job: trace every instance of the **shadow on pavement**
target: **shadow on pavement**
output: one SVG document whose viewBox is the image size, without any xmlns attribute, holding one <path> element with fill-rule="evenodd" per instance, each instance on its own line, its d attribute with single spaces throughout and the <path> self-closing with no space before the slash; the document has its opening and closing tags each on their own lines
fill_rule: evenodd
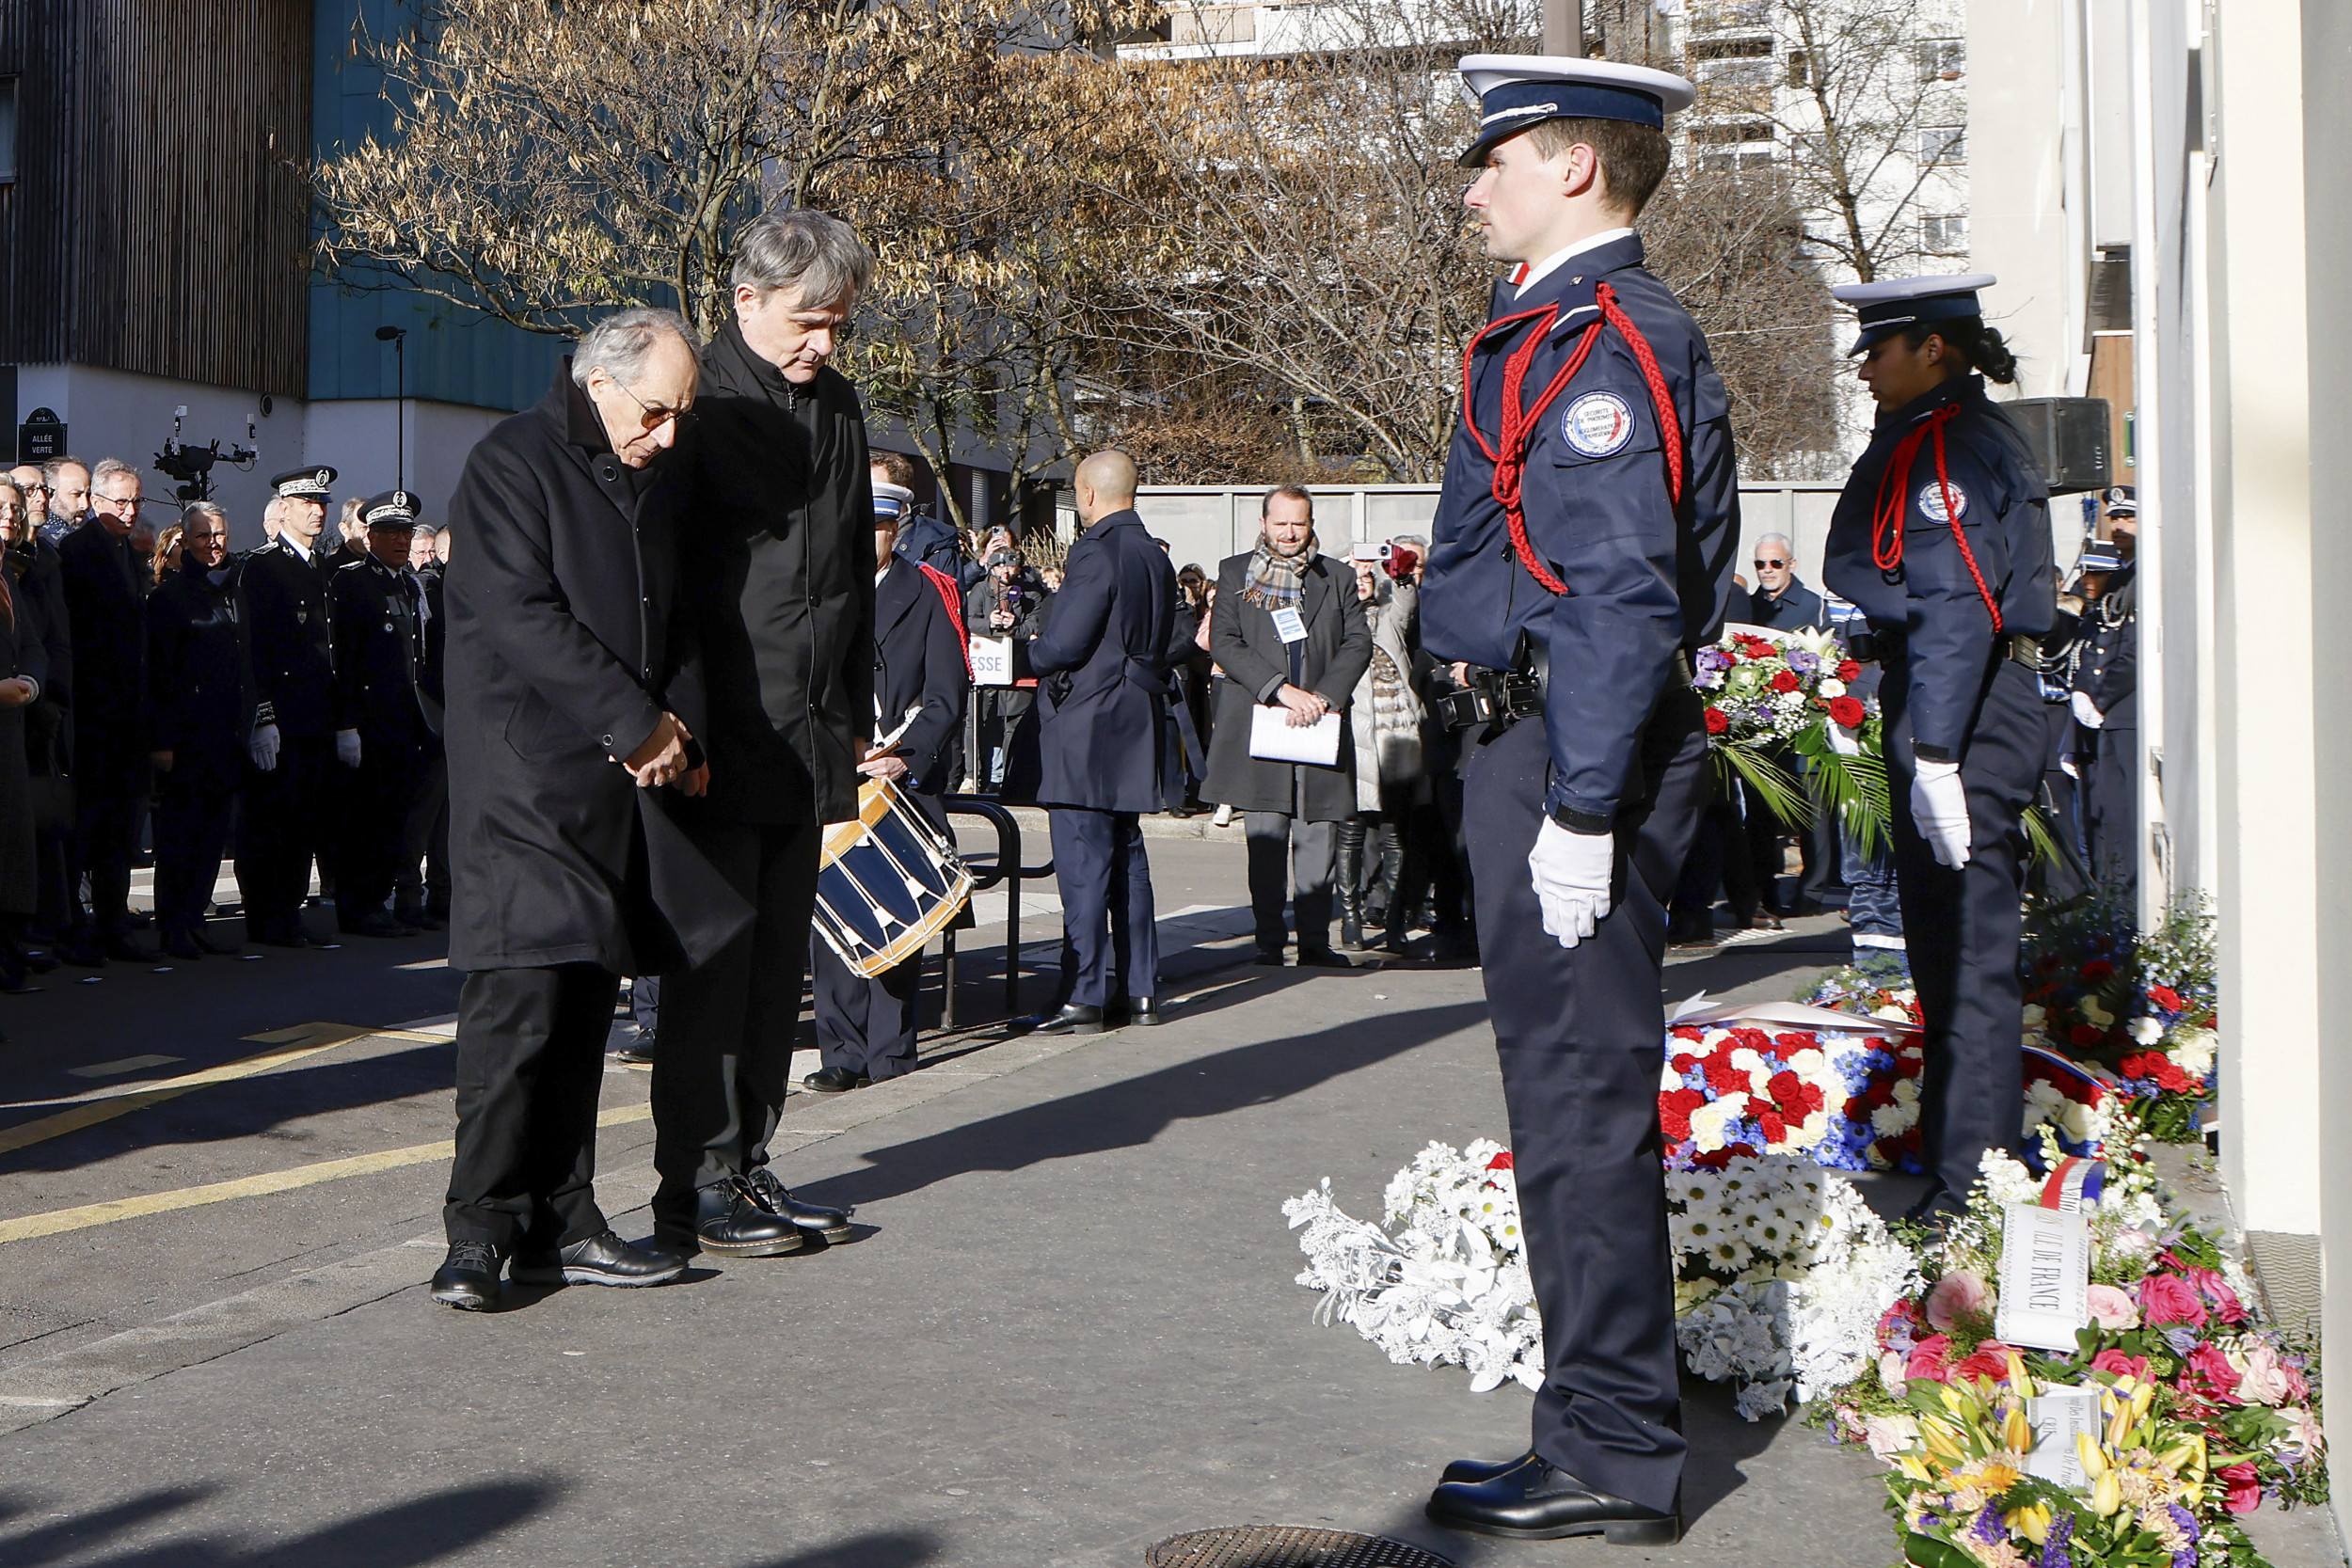
<svg viewBox="0 0 2352 1568">
<path fill-rule="evenodd" d="M 924 1531 L 895 1530 L 860 1536 L 833 1545 L 762 1561 L 754 1568 L 909 1568 L 936 1560 L 943 1550 L 937 1538 Z"/>
<path fill-rule="evenodd" d="M 1174 1122 L 1269 1104 L 1485 1021 L 1484 1002 L 1466 1003 L 1404 1011 L 1306 1034 L 1257 1042 L 1020 1109 L 907 1143 L 879 1148 L 867 1155 L 872 1168 L 809 1184 L 802 1195 L 827 1204 L 866 1203 L 903 1195 L 970 1171 L 1014 1171 L 1048 1161 L 1149 1144 Z"/>
<path fill-rule="evenodd" d="M 92 1568 L 410 1568 L 444 1559 L 510 1528 L 548 1507 L 562 1490 L 556 1482 L 536 1479 L 485 1483 L 435 1494 L 368 1513 L 295 1538 L 247 1546 L 231 1538 L 196 1538 L 127 1546 L 111 1556 L 88 1557 L 90 1549 L 166 1514 L 204 1501 L 215 1489 L 205 1485 L 153 1492 L 87 1515 L 15 1537 L 0 1536 L 0 1560 L 24 1568 L 75 1555 Z M 881 1560 L 914 1562 L 912 1558 Z"/>
</svg>

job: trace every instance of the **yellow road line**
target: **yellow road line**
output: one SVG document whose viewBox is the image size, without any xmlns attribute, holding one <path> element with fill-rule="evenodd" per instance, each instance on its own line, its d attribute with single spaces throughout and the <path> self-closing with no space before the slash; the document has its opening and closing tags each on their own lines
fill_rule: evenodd
<svg viewBox="0 0 2352 1568">
<path fill-rule="evenodd" d="M 5 1154 L 162 1102 L 206 1085 L 237 1080 L 365 1037 L 383 1037 L 424 1043 L 447 1043 L 445 1037 L 402 1029 L 375 1029 L 328 1022 L 317 1022 L 246 1037 L 273 1045 L 273 1049 L 239 1060 L 138 1087 L 124 1087 L 48 1116 L 0 1130 L 0 1154 Z"/>
<path fill-rule="evenodd" d="M 0 1243 L 57 1234 L 147 1215 L 288 1191 L 347 1178 L 452 1159 L 454 1142 L 445 1141 L 324 1162 L 214 1183 L 40 1213 L 0 1222 Z M 606 1127 L 651 1119 L 649 1102 L 601 1111 L 596 1125 Z"/>
</svg>

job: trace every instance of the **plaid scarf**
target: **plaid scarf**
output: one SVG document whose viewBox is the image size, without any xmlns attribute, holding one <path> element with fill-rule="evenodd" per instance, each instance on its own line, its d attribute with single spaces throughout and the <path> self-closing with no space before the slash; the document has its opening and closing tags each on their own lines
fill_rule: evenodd
<svg viewBox="0 0 2352 1568">
<path fill-rule="evenodd" d="M 1271 610 L 1300 605 L 1303 594 L 1303 572 L 1319 551 L 1312 529 L 1296 553 L 1287 556 L 1276 553 L 1263 532 L 1246 573 L 1245 599 Z"/>
</svg>

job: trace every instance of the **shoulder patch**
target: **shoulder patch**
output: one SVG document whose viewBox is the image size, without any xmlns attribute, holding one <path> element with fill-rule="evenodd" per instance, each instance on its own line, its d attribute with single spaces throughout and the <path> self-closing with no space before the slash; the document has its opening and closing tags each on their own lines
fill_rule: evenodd
<svg viewBox="0 0 2352 1568">
<path fill-rule="evenodd" d="M 1963 518 L 1969 505 L 1969 497 L 1958 483 L 1946 483 L 1931 480 L 1920 488 L 1916 499 L 1917 510 L 1930 521 L 1938 524 L 1947 524 Z M 1947 515 L 1946 501 L 1947 491 L 1949 497 L 1950 508 Z"/>
<path fill-rule="evenodd" d="M 1613 455 L 1626 447 L 1633 436 L 1636 424 L 1629 403 L 1612 391 L 1590 391 L 1575 399 L 1562 416 L 1562 436 L 1573 451 L 1585 457 L 1599 458 Z"/>
</svg>

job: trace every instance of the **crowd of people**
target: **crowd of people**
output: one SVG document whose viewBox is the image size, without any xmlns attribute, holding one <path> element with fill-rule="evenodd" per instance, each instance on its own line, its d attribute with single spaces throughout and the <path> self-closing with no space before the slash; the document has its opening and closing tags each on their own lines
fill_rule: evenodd
<svg viewBox="0 0 2352 1568">
<path fill-rule="evenodd" d="M 183 503 L 167 524 L 131 464 L 66 458 L 13 467 L 0 483 L 0 990 L 20 990 L 55 967 L 195 960 L 241 951 L 208 922 L 218 904 L 242 906 L 248 942 L 294 949 L 349 935 L 392 939 L 443 927 L 447 916 L 446 782 L 441 758 L 440 583 L 447 534 L 420 521 L 418 501 L 403 489 L 342 503 L 339 540 L 322 540 L 336 470 L 311 467 L 276 476 L 262 522 L 269 543 L 240 557 L 230 552 L 228 514 L 207 499 Z M 153 865 L 152 910 L 131 908 L 134 867 Z M 234 847 L 236 896 L 215 900 L 222 863 Z M 332 926 L 306 924 L 314 874 Z"/>
</svg>

